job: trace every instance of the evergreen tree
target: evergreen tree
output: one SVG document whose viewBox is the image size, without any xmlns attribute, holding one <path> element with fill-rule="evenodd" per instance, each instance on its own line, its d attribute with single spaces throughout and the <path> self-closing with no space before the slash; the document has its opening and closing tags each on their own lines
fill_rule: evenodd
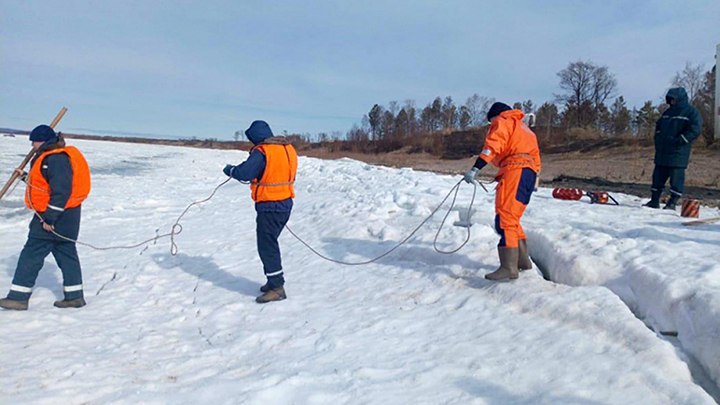
<svg viewBox="0 0 720 405">
<path fill-rule="evenodd" d="M 628 131 L 632 120 L 632 116 L 630 111 L 627 107 L 623 96 L 620 96 L 615 100 L 610 109 L 611 131 L 615 136 L 620 135 Z"/>
<path fill-rule="evenodd" d="M 535 109 L 532 100 L 527 100 L 523 102 L 522 103 L 522 111 L 527 114 L 528 113 L 533 113 Z"/>
<path fill-rule="evenodd" d="M 660 116 L 660 113 L 657 108 L 653 105 L 652 101 L 646 101 L 641 109 L 637 111 L 635 118 L 635 123 L 637 127 L 637 133 L 639 137 L 646 138 L 653 138 L 655 125 Z"/>
<path fill-rule="evenodd" d="M 448 96 L 445 101 L 442 107 L 442 121 L 443 129 L 453 129 L 457 127 L 457 109 L 453 102 L 452 97 Z"/>
<path fill-rule="evenodd" d="M 557 107 L 554 103 L 544 102 L 538 109 L 536 115 L 536 127 L 538 131 L 538 135 L 540 135 L 542 139 L 547 140 L 551 139 L 553 131 L 560 123 L 560 115 Z"/>
<path fill-rule="evenodd" d="M 382 121 L 384 110 L 379 104 L 375 104 L 370 111 L 367 116 L 368 116 L 369 123 L 373 140 L 380 139 L 380 134 L 382 125 Z"/>
</svg>

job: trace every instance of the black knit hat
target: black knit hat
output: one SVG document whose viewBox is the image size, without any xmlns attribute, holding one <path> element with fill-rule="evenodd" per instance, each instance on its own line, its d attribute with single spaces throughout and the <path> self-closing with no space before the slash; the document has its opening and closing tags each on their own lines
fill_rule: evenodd
<svg viewBox="0 0 720 405">
<path fill-rule="evenodd" d="M 501 102 L 495 102 L 488 111 L 487 116 L 488 121 L 490 121 L 496 116 L 500 114 L 505 111 L 507 111 L 513 109 L 509 106 Z"/>
<path fill-rule="evenodd" d="M 29 138 L 33 142 L 40 142 L 57 141 L 58 137 L 55 132 L 50 126 L 46 125 L 39 125 L 31 131 Z"/>
</svg>

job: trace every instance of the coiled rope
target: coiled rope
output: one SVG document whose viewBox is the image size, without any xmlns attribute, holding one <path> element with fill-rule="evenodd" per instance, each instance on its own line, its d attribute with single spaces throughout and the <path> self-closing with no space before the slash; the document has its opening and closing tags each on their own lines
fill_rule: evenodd
<svg viewBox="0 0 720 405">
<path fill-rule="evenodd" d="M 462 179 L 452 187 L 450 191 L 435 209 L 431 213 L 428 217 L 423 220 L 410 234 L 390 249 L 382 254 L 372 259 L 359 262 L 347 262 L 330 258 L 324 255 L 311 246 L 296 234 L 292 230 L 288 225 L 284 226 L 290 233 L 295 238 L 315 254 L 325 260 L 338 264 L 350 266 L 356 266 L 369 264 L 378 261 L 387 256 L 406 243 L 437 213 L 450 196 L 454 192 L 453 198 L 449 209 L 444 217 L 433 242 L 433 247 L 436 252 L 443 254 L 451 254 L 455 253 L 464 247 L 469 242 L 470 236 L 470 226 L 467 227 L 467 236 L 463 243 L 458 247 L 450 251 L 443 251 L 437 247 L 437 241 L 447 219 L 455 204 L 460 186 L 463 180 Z M 473 195 L 468 210 L 468 219 L 470 218 L 476 195 L 478 183 L 487 192 L 487 190 L 482 183 L 473 182 Z"/>
</svg>

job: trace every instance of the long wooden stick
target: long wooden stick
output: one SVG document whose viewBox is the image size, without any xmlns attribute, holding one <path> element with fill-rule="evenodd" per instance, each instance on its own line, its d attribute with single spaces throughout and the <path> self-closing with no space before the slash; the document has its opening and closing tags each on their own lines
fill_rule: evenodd
<svg viewBox="0 0 720 405">
<path fill-rule="evenodd" d="M 695 226 L 699 225 L 715 223 L 716 222 L 720 222 L 720 217 L 715 217 L 717 218 L 710 218 L 702 220 L 697 220 L 689 222 L 684 222 L 683 225 L 688 226 Z"/>
<path fill-rule="evenodd" d="M 0 192 L 0 199 L 2 199 L 13 184 L 19 177 L 18 173 L 15 170 L 12 175 Z M 34 156 L 37 150 L 36 148 L 32 148 L 32 149 L 27 155 L 22 162 L 16 169 L 22 171 L 26 166 L 30 162 Z M 67 111 L 67 107 L 63 107 L 57 115 L 50 125 L 50 127 L 54 129 L 55 127 L 63 117 Z"/>
</svg>

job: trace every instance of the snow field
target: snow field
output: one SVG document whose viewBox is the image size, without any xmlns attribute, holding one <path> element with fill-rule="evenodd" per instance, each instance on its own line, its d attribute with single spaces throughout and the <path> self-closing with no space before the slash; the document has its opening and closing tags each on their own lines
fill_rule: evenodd
<svg viewBox="0 0 720 405">
<path fill-rule="evenodd" d="M 51 258 L 41 273 L 29 309 L 26 313 L 0 312 L 6 332 L 0 338 L 0 402 L 39 403 L 241 403 L 354 404 L 387 403 L 447 404 L 462 403 L 714 403 L 693 380 L 681 355 L 634 316 L 612 286 L 570 286 L 547 282 L 531 270 L 512 283 L 489 283 L 482 277 L 498 265 L 492 221 L 492 196 L 479 191 L 471 242 L 456 255 L 439 255 L 432 250 L 432 241 L 442 218 L 441 211 L 415 238 L 380 263 L 359 267 L 342 267 L 319 259 L 285 232 L 281 237 L 289 300 L 262 306 L 253 303 L 264 277 L 255 247 L 254 208 L 246 186 L 234 182 L 222 188 L 211 202 L 191 210 L 177 239 L 181 254 L 170 257 L 167 239 L 145 249 L 102 252 L 80 247 L 88 307 L 73 312 L 54 309 L 51 303 L 62 296 L 60 272 Z M 329 161 L 300 158 L 296 205 L 289 225 L 309 243 L 334 258 L 359 262 L 379 255 L 417 226 L 459 178 L 370 166 L 352 160 Z M 151 237 L 158 227 L 163 234 L 189 202 L 206 197 L 222 179 L 221 167 L 244 160 L 243 152 L 73 141 L 87 156 L 94 174 L 94 192 L 84 206 L 81 239 L 97 245 L 128 244 Z M 565 205 L 543 197 L 550 194 L 545 189 L 531 204 L 525 225 L 532 237 L 558 250 L 558 268 L 571 264 L 577 269 L 595 269 L 591 285 L 607 282 L 599 268 L 576 264 L 582 252 L 599 254 L 596 262 L 620 260 L 601 247 L 550 243 L 538 223 L 584 215 L 581 203 Z M 0 285 L 9 287 L 29 220 L 18 191 L 0 203 Z M 27 146 L 26 138 L 2 139 L 0 174 L 4 178 Z M 449 249 L 464 241 L 466 229 L 448 226 L 459 217 L 453 212 L 441 237 L 440 248 Z M 577 232 L 590 240 L 602 239 L 582 234 L 588 230 L 579 225 L 570 229 L 558 226 L 551 232 Z M 468 207 L 471 188 L 463 185 L 458 208 Z M 617 255 L 635 252 L 631 246 Z M 720 237 L 708 230 L 711 241 Z"/>
<path fill-rule="evenodd" d="M 552 218 L 540 211 L 538 201 L 551 199 L 550 190 L 541 190 L 535 201 L 536 206 L 529 209 L 525 220 L 532 242 L 531 249 L 534 259 L 547 269 L 552 280 L 573 286 L 588 285 L 606 286 L 621 298 L 636 315 L 657 332 L 676 334 L 683 349 L 694 356 L 717 384 L 720 379 L 720 226 L 684 227 L 677 213 L 637 207 L 644 201 L 635 197 L 619 195 L 622 207 L 585 205 L 583 210 L 575 209 L 583 203 L 568 204 L 564 201 L 553 201 L 558 205 L 567 207 L 562 218 Z M 702 208 L 702 218 L 720 215 L 717 209 Z"/>
</svg>

